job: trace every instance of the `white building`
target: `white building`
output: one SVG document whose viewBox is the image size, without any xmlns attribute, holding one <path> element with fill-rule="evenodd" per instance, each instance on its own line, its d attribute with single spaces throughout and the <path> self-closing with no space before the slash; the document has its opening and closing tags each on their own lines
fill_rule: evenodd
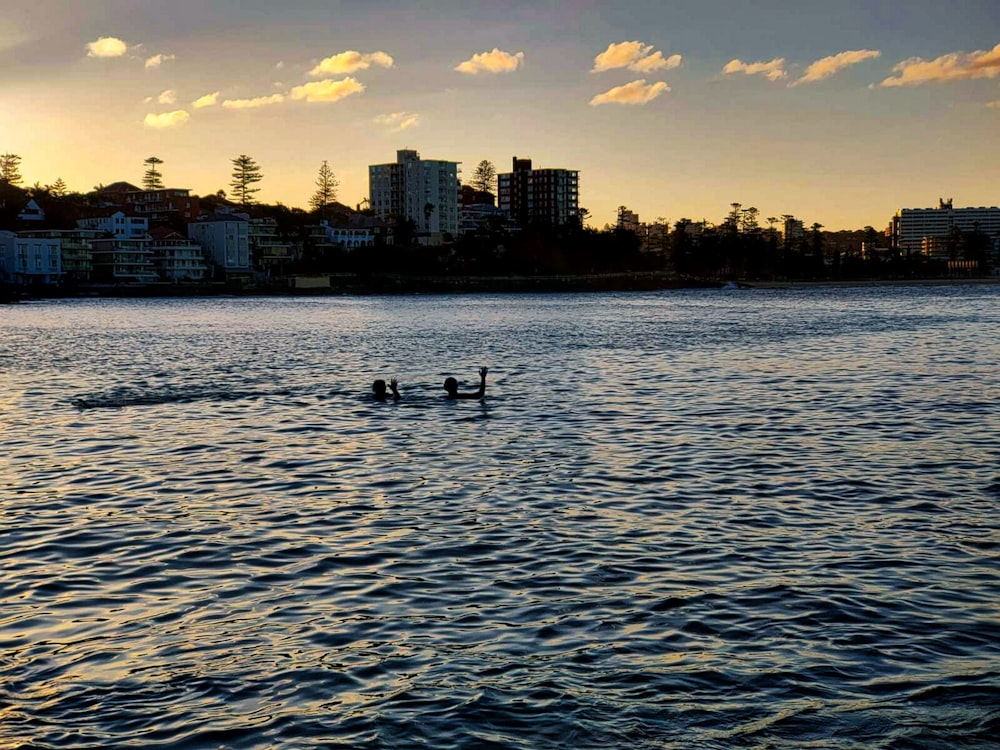
<svg viewBox="0 0 1000 750">
<path fill-rule="evenodd" d="M 898 210 L 892 221 L 891 232 L 893 243 L 899 250 L 912 253 L 933 253 L 935 248 L 942 246 L 942 242 L 933 238 L 948 238 L 953 231 L 968 232 L 978 231 L 990 237 L 995 251 L 1000 241 L 1000 207 L 983 207 L 953 208 L 953 201 L 939 200 L 938 208 L 912 209 L 905 208 Z"/>
<path fill-rule="evenodd" d="M 55 284 L 62 274 L 61 253 L 61 246 L 58 239 L 21 236 L 9 231 L 0 231 L 0 280 L 19 285 L 44 284 Z"/>
<path fill-rule="evenodd" d="M 416 150 L 397 150 L 397 161 L 393 163 L 369 166 L 370 206 L 382 220 L 390 220 L 399 217 L 413 221 L 418 233 L 447 233 L 453 236 L 458 233 L 458 162 L 438 160 L 422 160 Z"/>
<path fill-rule="evenodd" d="M 130 216 L 119 209 L 102 214 L 77 220 L 77 226 L 82 229 L 89 229 L 98 231 L 104 234 L 111 235 L 118 239 L 140 239 L 145 237 L 149 230 L 149 224 L 146 218 Z"/>
<path fill-rule="evenodd" d="M 356 226 L 332 226 L 324 219 L 320 225 L 323 231 L 326 241 L 331 244 L 338 245 L 345 249 L 350 250 L 375 246 L 375 235 L 372 227 Z"/>
<path fill-rule="evenodd" d="M 188 224 L 188 237 L 200 245 L 209 259 L 228 276 L 238 276 L 249 275 L 251 271 L 249 232 L 249 222 L 240 216 L 230 215 L 218 215 Z"/>
<path fill-rule="evenodd" d="M 174 230 L 154 230 L 154 237 L 151 245 L 152 261 L 155 269 L 160 278 L 166 281 L 198 281 L 206 279 L 207 270 L 202 247 Z"/>
</svg>

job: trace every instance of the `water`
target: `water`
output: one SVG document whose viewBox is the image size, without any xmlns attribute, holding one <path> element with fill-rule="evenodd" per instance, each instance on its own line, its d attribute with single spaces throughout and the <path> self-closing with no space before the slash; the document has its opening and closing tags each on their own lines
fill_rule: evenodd
<svg viewBox="0 0 1000 750">
<path fill-rule="evenodd" d="M 79 300 L 0 307 L 0 747 L 8 748 L 992 748 L 1000 731 L 999 516 L 1000 486 L 1000 287 L 955 286 L 636 294 L 176 300 Z M 491 367 L 486 401 L 445 402 L 440 384 L 451 373 L 472 388 L 480 363 Z M 405 400 L 378 405 L 366 396 L 372 379 L 399 376 Z"/>
</svg>

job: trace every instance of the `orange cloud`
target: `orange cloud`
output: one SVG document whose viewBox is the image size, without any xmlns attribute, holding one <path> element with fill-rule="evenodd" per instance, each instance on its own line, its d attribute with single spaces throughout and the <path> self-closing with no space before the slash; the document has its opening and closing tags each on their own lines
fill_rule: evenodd
<svg viewBox="0 0 1000 750">
<path fill-rule="evenodd" d="M 377 51 L 366 55 L 354 50 L 349 50 L 326 58 L 309 71 L 309 75 L 313 76 L 346 74 L 367 69 L 373 64 L 385 68 L 391 68 L 394 64 L 393 58 L 385 52 Z"/>
<path fill-rule="evenodd" d="M 618 104 L 643 105 L 651 101 L 669 90 L 669 86 L 663 82 L 658 82 L 647 85 L 645 79 L 640 79 L 621 86 L 615 87 L 604 93 L 594 96 L 588 103 L 592 106 L 614 103 Z"/>
<path fill-rule="evenodd" d="M 226 100 L 222 102 L 222 107 L 228 109 L 247 109 L 258 108 L 280 103 L 286 99 L 283 94 L 278 93 L 270 96 L 263 96 L 247 99 Z"/>
<path fill-rule="evenodd" d="M 190 119 L 190 115 L 184 110 L 175 111 L 157 114 L 147 114 L 144 119 L 144 125 L 151 128 L 160 129 L 168 128 L 182 125 Z"/>
<path fill-rule="evenodd" d="M 456 66 L 454 70 L 466 74 L 475 75 L 481 72 L 492 73 L 508 73 L 513 72 L 523 65 L 524 53 L 520 52 L 512 54 L 494 47 L 493 51 L 475 54 L 469 59 Z"/>
<path fill-rule="evenodd" d="M 107 58 L 120 57 L 125 55 L 128 50 L 128 44 L 120 39 L 113 37 L 100 37 L 95 41 L 91 42 L 86 45 L 87 53 L 89 57 Z"/>
<path fill-rule="evenodd" d="M 896 64 L 892 70 L 897 76 L 891 76 L 883 80 L 880 85 L 885 87 L 913 86 L 933 82 L 986 78 L 994 78 L 1000 75 L 1000 43 L 991 50 L 978 50 L 970 53 L 958 52 L 943 55 L 930 61 L 926 61 L 918 57 L 913 57 Z"/>
<path fill-rule="evenodd" d="M 293 88 L 290 94 L 291 98 L 297 100 L 303 100 L 310 103 L 323 102 L 335 102 L 353 94 L 362 93 L 365 89 L 364 85 L 352 77 L 347 77 L 337 81 L 328 79 L 321 81 L 312 82 Z"/>
<path fill-rule="evenodd" d="M 874 59 L 880 56 L 880 51 L 874 50 L 853 50 L 846 51 L 822 58 L 810 64 L 801 78 L 792 85 L 821 81 L 834 75 L 841 70 L 869 59 Z"/>
<path fill-rule="evenodd" d="M 175 55 L 171 54 L 157 54 L 146 59 L 144 65 L 145 69 L 151 69 L 158 68 L 164 62 L 176 59 Z"/>
<path fill-rule="evenodd" d="M 722 73 L 726 75 L 741 72 L 750 75 L 760 74 L 772 81 L 776 81 L 786 78 L 788 73 L 784 70 L 785 58 L 776 58 L 766 62 L 761 61 L 750 63 L 745 63 L 738 59 L 733 59 L 723 67 Z"/>
<path fill-rule="evenodd" d="M 377 124 L 389 127 L 395 131 L 402 131 L 418 125 L 420 120 L 420 115 L 416 113 L 398 112 L 376 116 L 373 121 Z"/>
<path fill-rule="evenodd" d="M 627 68 L 632 71 L 647 73 L 666 68 L 670 69 L 678 67 L 683 59 L 678 53 L 664 59 L 662 52 L 654 50 L 653 46 L 637 41 L 628 41 L 619 43 L 611 43 L 606 50 L 595 57 L 592 72 L 601 72 L 621 68 Z"/>
<path fill-rule="evenodd" d="M 202 96 L 192 102 L 192 106 L 197 109 L 213 106 L 217 104 L 221 92 L 217 91 Z"/>
</svg>

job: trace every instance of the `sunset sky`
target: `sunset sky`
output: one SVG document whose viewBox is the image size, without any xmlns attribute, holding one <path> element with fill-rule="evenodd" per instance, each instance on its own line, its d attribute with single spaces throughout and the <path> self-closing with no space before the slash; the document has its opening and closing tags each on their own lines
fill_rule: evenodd
<svg viewBox="0 0 1000 750">
<path fill-rule="evenodd" d="M 647 221 L 658 217 L 721 220 L 734 200 L 760 209 L 761 217 L 789 213 L 832 229 L 884 226 L 897 208 L 935 205 L 939 197 L 953 197 L 957 206 L 997 205 L 1000 200 L 1000 1 L 759 0 L 755 3 L 707 0 L 441 2 L 266 0 L 0 0 L 0 151 L 21 154 L 25 183 L 51 183 L 61 176 L 73 191 L 121 180 L 140 183 L 145 156 L 160 156 L 165 183 L 203 193 L 229 188 L 232 158 L 245 152 L 258 161 L 264 174 L 259 200 L 306 207 L 321 162 L 327 159 L 340 181 L 339 200 L 353 206 L 368 194 L 368 164 L 393 161 L 398 148 L 415 148 L 426 158 L 460 161 L 466 179 L 482 158 L 509 172 L 512 156 L 530 157 L 536 166 L 581 170 L 581 201 L 597 227 L 614 220 L 616 207 L 624 203 Z"/>
</svg>

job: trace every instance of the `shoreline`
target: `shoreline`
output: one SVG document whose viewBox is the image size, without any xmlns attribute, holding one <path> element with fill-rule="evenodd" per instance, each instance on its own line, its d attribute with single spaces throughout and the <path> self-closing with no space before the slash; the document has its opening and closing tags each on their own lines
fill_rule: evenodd
<svg viewBox="0 0 1000 750">
<path fill-rule="evenodd" d="M 978 277 L 945 277 L 900 279 L 753 280 L 729 280 L 685 278 L 662 272 L 636 272 L 629 273 L 552 276 L 410 276 L 383 274 L 366 276 L 349 275 L 312 277 L 323 282 L 297 286 L 291 283 L 255 285 L 229 284 L 222 282 L 178 284 L 129 285 L 91 284 L 51 288 L 0 288 L 0 304 L 45 299 L 102 298 L 160 298 L 238 296 L 268 296 L 297 297 L 358 295 L 552 293 L 621 292 L 664 291 L 688 289 L 719 289 L 764 290 L 893 286 L 919 285 L 923 286 L 1000 285 L 1000 276 Z"/>
</svg>

